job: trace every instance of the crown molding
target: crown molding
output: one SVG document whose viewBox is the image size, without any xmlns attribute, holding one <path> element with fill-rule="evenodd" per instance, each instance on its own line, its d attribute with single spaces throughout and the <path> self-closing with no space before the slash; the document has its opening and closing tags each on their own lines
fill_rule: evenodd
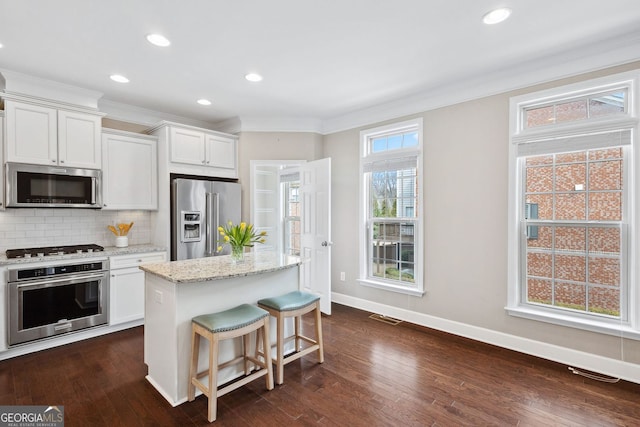
<svg viewBox="0 0 640 427">
<path fill-rule="evenodd" d="M 102 99 L 99 103 L 99 110 L 107 114 L 107 118 L 120 121 L 137 124 L 150 127 L 155 125 L 159 122 L 166 121 L 177 122 L 201 128 L 218 130 L 213 128 L 215 124 L 210 122 L 190 118 L 173 114 L 162 112 L 122 103 L 106 99 Z"/>
<path fill-rule="evenodd" d="M 104 95 L 100 92 L 45 79 L 28 75 L 13 71 L 4 69 L 0 69 L 0 89 L 4 89 L 4 93 L 19 96 L 40 100 L 47 100 L 51 102 L 57 101 L 61 103 L 97 111 L 98 101 Z"/>
<path fill-rule="evenodd" d="M 590 44 L 580 49 L 575 49 L 524 62 L 496 71 L 479 72 L 476 76 L 468 79 L 450 83 L 404 98 L 323 120 L 321 134 L 329 134 L 356 128 L 427 111 L 471 100 L 525 88 L 535 85 L 599 70 L 640 60 L 640 29 L 623 37 L 617 37 Z"/>
<path fill-rule="evenodd" d="M 268 118 L 262 117 L 239 117 L 241 127 L 240 131 L 245 132 L 297 132 L 322 133 L 323 121 L 317 118 L 279 117 Z"/>
</svg>

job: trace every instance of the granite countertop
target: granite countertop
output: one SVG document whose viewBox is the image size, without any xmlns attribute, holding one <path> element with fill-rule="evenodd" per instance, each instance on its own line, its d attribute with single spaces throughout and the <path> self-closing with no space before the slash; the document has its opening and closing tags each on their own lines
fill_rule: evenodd
<svg viewBox="0 0 640 427">
<path fill-rule="evenodd" d="M 255 253 L 246 253 L 243 262 L 234 263 L 229 255 L 159 263 L 146 264 L 140 267 L 143 271 L 153 274 L 173 283 L 189 283 L 223 279 L 260 274 L 298 266 L 301 262 L 299 257 L 285 255 L 273 252 L 257 252 Z"/>
<path fill-rule="evenodd" d="M 104 251 L 88 253 L 80 253 L 48 256 L 44 257 L 18 258 L 8 259 L 3 252 L 0 256 L 0 267 L 9 265 L 33 263 L 47 261 L 71 260 L 74 259 L 107 257 L 140 253 L 161 252 L 167 251 L 165 248 L 147 244 L 142 245 L 129 245 L 131 246 L 121 248 L 112 246 L 110 247 L 104 247 Z"/>
</svg>

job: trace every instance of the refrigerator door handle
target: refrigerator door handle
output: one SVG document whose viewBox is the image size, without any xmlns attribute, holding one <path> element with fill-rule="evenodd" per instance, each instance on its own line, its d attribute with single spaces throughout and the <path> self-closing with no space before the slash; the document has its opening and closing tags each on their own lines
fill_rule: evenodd
<svg viewBox="0 0 640 427">
<path fill-rule="evenodd" d="M 216 245 L 215 245 L 217 234 L 217 227 L 219 223 L 219 193 L 212 193 L 206 192 L 206 208 L 205 217 L 206 221 L 205 234 L 205 256 L 211 256 L 215 255 Z"/>
</svg>

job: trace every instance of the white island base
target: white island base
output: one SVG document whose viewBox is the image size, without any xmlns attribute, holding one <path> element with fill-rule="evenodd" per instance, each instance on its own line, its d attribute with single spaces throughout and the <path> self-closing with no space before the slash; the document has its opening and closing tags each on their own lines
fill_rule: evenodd
<svg viewBox="0 0 640 427">
<path fill-rule="evenodd" d="M 147 379 L 165 398 L 173 407 L 187 401 L 191 340 L 191 319 L 196 316 L 225 310 L 244 303 L 255 304 L 259 299 L 276 296 L 299 289 L 299 258 L 260 253 L 248 254 L 243 264 L 233 265 L 228 256 L 146 265 L 141 268 L 146 272 L 145 287 L 144 361 L 148 366 Z M 220 345 L 220 362 L 230 360 L 241 353 L 241 340 L 223 340 Z M 243 375 L 242 365 L 225 368 L 219 372 L 218 386 Z M 206 369 L 208 360 L 208 343 L 202 339 L 200 351 L 198 372 Z M 272 343 L 275 342 L 275 321 L 271 319 Z"/>
</svg>

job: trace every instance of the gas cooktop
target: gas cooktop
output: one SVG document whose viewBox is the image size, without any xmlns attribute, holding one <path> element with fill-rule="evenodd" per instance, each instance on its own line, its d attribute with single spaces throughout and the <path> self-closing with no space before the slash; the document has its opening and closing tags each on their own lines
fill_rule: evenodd
<svg viewBox="0 0 640 427">
<path fill-rule="evenodd" d="M 105 249 L 103 247 L 95 244 L 88 244 L 86 245 L 72 245 L 66 246 L 44 247 L 20 249 L 10 249 L 5 252 L 8 259 L 17 258 L 25 258 L 68 254 L 79 253 L 101 252 Z"/>
</svg>

